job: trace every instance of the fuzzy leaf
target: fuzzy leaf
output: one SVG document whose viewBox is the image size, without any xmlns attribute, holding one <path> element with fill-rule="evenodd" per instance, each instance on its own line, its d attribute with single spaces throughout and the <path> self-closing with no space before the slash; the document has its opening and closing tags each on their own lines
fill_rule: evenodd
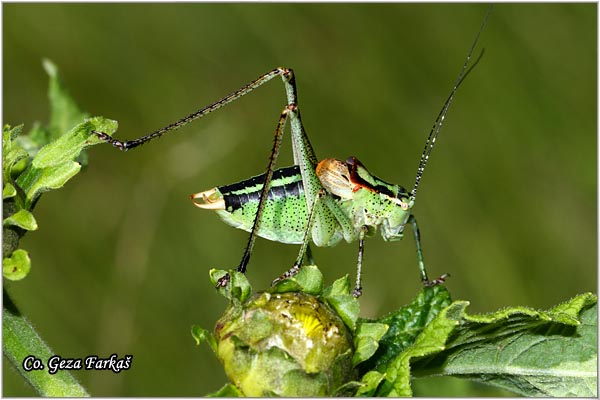
<svg viewBox="0 0 600 400">
<path fill-rule="evenodd" d="M 20 280 L 27 276 L 31 268 L 31 264 L 29 256 L 26 251 L 21 249 L 17 249 L 12 253 L 10 257 L 3 259 L 3 274 L 4 278 L 14 281 Z"/>
<path fill-rule="evenodd" d="M 52 141 L 52 137 L 49 131 L 38 122 L 35 122 L 33 126 L 27 135 L 22 135 L 18 136 L 15 140 L 28 154 L 30 158 L 33 158 L 41 148 Z M 80 123 L 83 119 L 79 121 Z M 67 131 L 63 132 L 66 133 Z"/>
<path fill-rule="evenodd" d="M 375 353 L 379 346 L 379 341 L 388 330 L 389 326 L 385 324 L 364 322 L 359 324 L 354 337 L 355 351 L 353 358 L 353 365 L 355 366 L 371 357 Z"/>
<path fill-rule="evenodd" d="M 361 371 L 376 370 L 381 372 L 385 372 L 389 363 L 393 360 L 404 350 L 413 344 L 419 334 L 424 328 L 429 323 L 446 307 L 451 303 L 450 296 L 446 288 L 441 286 L 425 287 L 411 303 L 373 322 L 378 322 L 390 327 L 379 343 L 380 347 L 373 357 L 360 366 Z"/>
<path fill-rule="evenodd" d="M 223 397 L 230 398 L 241 397 L 245 397 L 242 392 L 233 385 L 234 384 L 227 383 L 221 388 L 215 392 L 206 395 L 206 397 Z"/>
<path fill-rule="evenodd" d="M 349 328 L 353 331 L 356 329 L 360 309 L 360 305 L 357 299 L 351 295 L 351 287 L 348 275 L 336 280 L 331 286 L 326 288 L 323 292 L 322 297 L 338 314 Z"/>
<path fill-rule="evenodd" d="M 369 371 L 361 378 L 360 386 L 356 392 L 354 397 L 374 397 L 378 387 L 385 377 L 385 375 L 377 371 Z"/>
<path fill-rule="evenodd" d="M 348 275 L 345 276 L 336 280 L 331 286 L 326 288 L 323 292 L 323 296 L 327 297 L 331 296 L 342 295 L 351 295 L 351 288 L 350 281 Z"/>
<path fill-rule="evenodd" d="M 217 349 L 217 344 L 214 335 L 207 330 L 196 325 L 193 325 L 191 331 L 192 335 L 196 341 L 197 345 L 200 345 L 201 342 L 206 341 L 216 355 Z"/>
<path fill-rule="evenodd" d="M 360 310 L 360 306 L 358 300 L 351 295 L 338 295 L 334 296 L 330 296 L 325 298 L 327 302 L 338 314 L 351 331 L 355 331 L 358 318 Z"/>
<path fill-rule="evenodd" d="M 51 108 L 50 113 L 50 121 L 48 125 L 48 129 L 52 138 L 55 139 L 72 129 L 78 123 L 89 116 L 81 111 L 64 86 L 59 76 L 56 65 L 46 58 L 43 62 L 43 66 L 49 77 L 49 86 L 48 95 Z"/>
<path fill-rule="evenodd" d="M 13 128 L 6 124 L 3 128 L 3 180 L 4 184 L 11 183 L 12 181 L 13 168 L 16 163 L 22 159 L 27 158 L 29 154 L 14 140 L 22 133 L 22 124 Z"/>
<path fill-rule="evenodd" d="M 450 334 L 458 324 L 458 320 L 450 316 L 460 315 L 468 303 L 466 302 L 455 302 L 445 309 L 441 311 L 433 321 L 425 326 L 421 333 L 416 339 L 414 343 L 396 357 L 389 365 L 385 372 L 386 378 L 378 390 L 377 395 L 381 395 L 390 397 L 411 396 L 412 392 L 410 386 L 411 371 L 409 364 L 410 359 L 414 357 L 420 357 L 439 352 L 443 350 L 445 342 Z"/>
<path fill-rule="evenodd" d="M 16 196 L 17 193 L 15 187 L 10 183 L 6 182 L 5 184 L 4 182 L 3 195 L 3 200 L 6 199 L 12 198 L 12 197 Z"/>
<path fill-rule="evenodd" d="M 595 314 L 596 297 L 590 294 L 583 294 L 548 311 L 539 311 L 524 307 L 507 308 L 494 313 L 470 316 L 465 312 L 468 302 L 458 300 L 443 310 L 422 331 L 413 344 L 397 356 L 385 371 L 386 377 L 376 394 L 388 396 L 408 396 L 412 394 L 410 386 L 411 369 L 415 377 L 438 375 L 455 375 L 490 383 L 523 395 L 552 396 L 595 394 L 596 386 L 597 333 Z M 589 310 L 581 314 L 584 309 Z"/>
<path fill-rule="evenodd" d="M 102 142 L 97 137 L 90 135 L 91 130 L 98 130 L 104 132 L 111 133 L 115 131 L 117 126 L 116 122 L 99 117 L 94 117 L 76 126 L 69 132 L 41 149 L 34 158 L 29 166 L 17 179 L 17 183 L 25 192 L 27 205 L 32 205 L 39 195 L 43 192 L 61 187 L 80 170 L 81 165 L 74 160 L 84 148 Z"/>
<path fill-rule="evenodd" d="M 230 301 L 234 302 L 237 301 L 242 303 L 250 296 L 252 289 L 250 284 L 245 275 L 235 270 L 231 270 L 227 271 L 223 270 L 211 269 L 209 272 L 210 279 L 213 285 L 217 286 L 218 280 L 228 274 L 230 275 L 230 282 L 224 287 L 218 287 L 217 289 L 219 293 Z"/>
<path fill-rule="evenodd" d="M 484 315 L 463 316 L 463 321 L 446 345 L 446 350 L 439 354 L 413 363 L 413 370 L 417 376 L 424 374 L 438 374 L 462 377 L 488 383 L 525 396 L 563 397 L 594 397 L 597 393 L 597 311 L 595 295 L 583 294 L 546 312 L 522 307 L 502 310 L 496 313 Z"/>
<path fill-rule="evenodd" d="M 36 230 L 38 227 L 37 223 L 32 213 L 22 208 L 21 210 L 3 220 L 3 226 L 17 226 L 23 229 L 31 231 Z"/>
<path fill-rule="evenodd" d="M 301 268 L 297 274 L 289 278 L 284 279 L 278 282 L 271 290 L 274 293 L 282 293 L 296 291 L 301 291 L 305 293 L 316 295 L 320 294 L 323 288 L 323 276 L 319 269 L 314 265 L 308 265 Z"/>
<path fill-rule="evenodd" d="M 3 128 L 3 238 L 3 255 L 13 255 L 4 259 L 4 274 L 6 278 L 14 280 L 21 279 L 29 272 L 30 262 L 26 252 L 13 253 L 25 231 L 37 230 L 37 224 L 32 211 L 41 193 L 61 187 L 82 168 L 80 163 L 82 152 L 86 147 L 104 142 L 89 132 L 94 129 L 111 134 L 116 130 L 116 122 L 97 117 L 82 122 L 85 115 L 78 108 L 59 81 L 56 67 L 48 61 L 44 61 L 44 66 L 50 76 L 49 93 L 51 113 L 50 127 L 46 130 L 37 123 L 27 136 L 22 135 L 22 125 L 12 128 L 6 124 Z"/>
</svg>

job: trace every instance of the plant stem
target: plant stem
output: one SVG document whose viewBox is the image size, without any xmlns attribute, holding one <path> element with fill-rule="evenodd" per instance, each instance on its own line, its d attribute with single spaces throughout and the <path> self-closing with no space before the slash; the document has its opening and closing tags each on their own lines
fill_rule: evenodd
<svg viewBox="0 0 600 400">
<path fill-rule="evenodd" d="M 49 373 L 46 365 L 43 370 L 24 371 L 23 361 L 29 356 L 33 356 L 45 363 L 51 357 L 55 355 L 45 342 L 41 338 L 29 321 L 21 314 L 4 289 L 3 294 L 3 350 L 4 354 L 25 379 L 29 382 L 39 395 L 46 397 L 89 397 L 88 393 L 68 371 L 60 370 L 53 374 Z"/>
</svg>

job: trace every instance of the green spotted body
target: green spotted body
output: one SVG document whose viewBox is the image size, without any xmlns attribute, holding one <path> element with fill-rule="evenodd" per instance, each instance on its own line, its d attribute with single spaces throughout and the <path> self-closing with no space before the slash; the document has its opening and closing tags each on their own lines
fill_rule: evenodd
<svg viewBox="0 0 600 400">
<path fill-rule="evenodd" d="M 257 235 L 269 240 L 290 244 L 302 244 L 308 229 L 308 240 L 322 247 L 334 246 L 344 239 L 349 242 L 355 241 L 360 237 L 362 228 L 366 228 L 365 236 L 372 236 L 380 226 L 383 240 L 398 240 L 402 238 L 404 228 L 410 215 L 411 202 L 407 191 L 401 186 L 389 184 L 370 174 L 356 158 L 352 157 L 345 162 L 333 159 L 325 159 L 316 169 L 316 174 L 327 193 L 330 204 L 320 204 L 326 209 L 316 210 L 317 214 L 313 219 L 313 226 L 309 227 L 309 210 L 299 166 L 287 167 L 274 171 L 257 231 Z M 265 173 L 240 182 L 212 189 L 208 202 L 222 204 L 222 208 L 215 210 L 224 222 L 231 226 L 250 232 L 256 219 L 260 197 L 264 185 Z M 331 212 L 328 221 L 323 219 L 328 217 L 327 211 Z"/>
<path fill-rule="evenodd" d="M 275 170 L 274 172 L 265 206 L 257 233 L 261 237 L 272 241 L 276 241 L 288 244 L 300 244 L 303 240 L 308 218 L 308 213 L 301 175 L 298 166 Z M 224 222 L 231 226 L 250 232 L 254 222 L 264 181 L 264 174 L 230 185 L 217 187 L 217 195 L 225 201 L 225 210 L 217 210 L 217 214 L 221 217 Z"/>
</svg>

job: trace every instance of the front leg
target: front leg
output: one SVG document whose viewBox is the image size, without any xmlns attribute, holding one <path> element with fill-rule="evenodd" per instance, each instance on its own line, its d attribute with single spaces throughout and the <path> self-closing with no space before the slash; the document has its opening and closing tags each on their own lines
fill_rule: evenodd
<svg viewBox="0 0 600 400">
<path fill-rule="evenodd" d="M 412 227 L 415 239 L 416 250 L 417 252 L 418 266 L 420 271 L 422 284 L 427 287 L 436 286 L 444 283 L 445 281 L 450 275 L 448 272 L 439 277 L 433 280 L 429 280 L 427 274 L 425 267 L 423 255 L 421 246 L 420 233 L 417 222 L 415 217 L 411 214 L 408 220 Z"/>
<path fill-rule="evenodd" d="M 364 225 L 360 228 L 359 237 L 359 247 L 357 265 L 357 271 L 355 287 L 353 291 L 353 295 L 356 299 L 362 295 L 362 265 L 364 250 L 364 240 L 365 236 L 368 232 L 368 226 Z"/>
</svg>

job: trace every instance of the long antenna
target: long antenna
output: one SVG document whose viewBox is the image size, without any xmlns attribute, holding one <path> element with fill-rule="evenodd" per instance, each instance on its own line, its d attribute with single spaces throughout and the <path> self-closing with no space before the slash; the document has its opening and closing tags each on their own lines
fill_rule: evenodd
<svg viewBox="0 0 600 400">
<path fill-rule="evenodd" d="M 459 74 L 456 82 L 450 94 L 439 113 L 432 127 L 426 142 L 424 150 L 421 156 L 420 163 L 418 168 L 414 186 L 411 192 L 411 199 L 414 201 L 416 197 L 418 186 L 432 150 L 435 144 L 438 135 L 440 131 L 446 115 L 449 109 L 457 89 L 466 77 L 477 64 L 483 55 L 483 49 L 482 51 L 474 63 L 469 68 L 469 63 L 480 36 L 485 26 L 493 8 L 493 5 L 490 5 L 486 13 L 481 26 L 470 49 L 468 54 Z"/>
</svg>

